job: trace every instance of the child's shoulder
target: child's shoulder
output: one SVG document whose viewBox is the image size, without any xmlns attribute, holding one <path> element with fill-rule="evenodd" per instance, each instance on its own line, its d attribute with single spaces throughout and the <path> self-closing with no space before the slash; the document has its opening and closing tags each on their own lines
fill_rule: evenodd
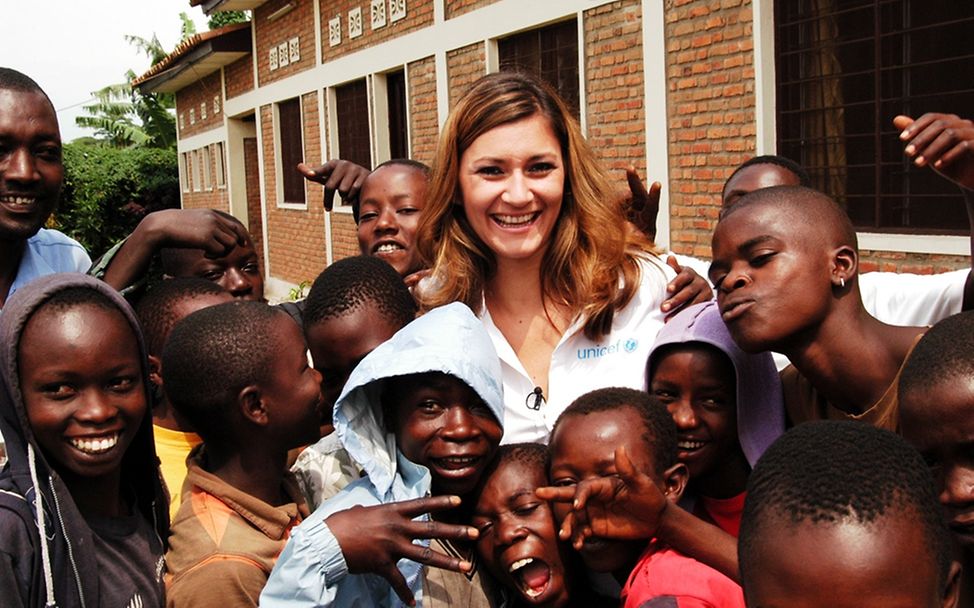
<svg viewBox="0 0 974 608">
<path fill-rule="evenodd" d="M 692 601 L 687 605 L 735 608 L 744 608 L 743 592 L 738 584 L 718 571 L 669 547 L 653 542 L 640 559 L 626 584 L 625 592 L 625 607 L 640 606 L 655 598 L 672 598 L 677 601 L 676 606 L 684 606 L 679 600 L 686 598 Z"/>
</svg>

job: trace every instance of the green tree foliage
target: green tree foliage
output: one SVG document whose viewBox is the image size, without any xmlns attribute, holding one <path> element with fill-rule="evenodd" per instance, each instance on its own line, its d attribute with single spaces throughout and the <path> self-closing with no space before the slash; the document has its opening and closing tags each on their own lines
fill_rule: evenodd
<svg viewBox="0 0 974 608">
<path fill-rule="evenodd" d="M 60 207 L 51 223 L 82 243 L 93 256 L 103 253 L 116 242 L 131 232 L 146 213 L 160 209 L 179 207 L 179 190 L 177 156 L 174 148 L 165 149 L 142 147 L 116 148 L 103 145 L 73 142 L 64 146 L 65 178 Z"/>
<path fill-rule="evenodd" d="M 210 30 L 217 29 L 224 26 L 239 23 L 244 23 L 249 21 L 249 15 L 244 11 L 220 11 L 211 15 L 208 21 L 208 26 Z"/>
</svg>

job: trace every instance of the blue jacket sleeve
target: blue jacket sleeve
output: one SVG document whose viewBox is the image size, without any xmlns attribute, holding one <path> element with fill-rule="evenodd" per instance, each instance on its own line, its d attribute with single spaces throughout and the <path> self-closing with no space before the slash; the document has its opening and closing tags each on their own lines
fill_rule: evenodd
<svg viewBox="0 0 974 608">
<path fill-rule="evenodd" d="M 272 607 L 293 608 L 311 606 L 328 606 L 333 604 L 337 591 L 336 584 L 349 573 L 340 545 L 322 517 L 313 516 L 293 530 L 292 535 L 281 554 L 260 596 L 260 607 Z"/>
</svg>

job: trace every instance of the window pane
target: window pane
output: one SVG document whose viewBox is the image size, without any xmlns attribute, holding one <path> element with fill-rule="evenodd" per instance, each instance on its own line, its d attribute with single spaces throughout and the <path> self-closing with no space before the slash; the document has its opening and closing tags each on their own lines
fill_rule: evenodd
<svg viewBox="0 0 974 608">
<path fill-rule="evenodd" d="M 932 111 L 969 115 L 974 105 L 974 53 L 966 47 L 974 19 L 970 3 L 917 0 L 775 0 L 778 152 L 808 167 L 815 186 L 834 196 L 847 210 L 859 229 L 953 233 L 967 233 L 966 211 L 956 186 L 929 170 L 910 166 L 891 120 L 900 113 L 916 117 Z"/>
<path fill-rule="evenodd" d="M 335 88 L 338 130 L 339 154 L 342 159 L 349 160 L 367 168 L 372 168 L 367 85 L 365 79 L 361 79 Z"/>
<path fill-rule="evenodd" d="M 577 22 L 573 19 L 498 40 L 498 53 L 501 70 L 523 71 L 538 76 L 554 87 L 568 105 L 574 116 L 579 118 L 579 91 Z"/>
<path fill-rule="evenodd" d="M 296 171 L 297 164 L 303 161 L 303 139 L 302 135 L 300 102 L 298 98 L 294 98 L 282 102 L 278 105 L 281 153 L 281 175 L 284 203 L 305 204 L 304 178 Z"/>
<path fill-rule="evenodd" d="M 405 78 L 403 70 L 386 74 L 388 114 L 389 140 L 391 158 L 408 158 Z"/>
</svg>

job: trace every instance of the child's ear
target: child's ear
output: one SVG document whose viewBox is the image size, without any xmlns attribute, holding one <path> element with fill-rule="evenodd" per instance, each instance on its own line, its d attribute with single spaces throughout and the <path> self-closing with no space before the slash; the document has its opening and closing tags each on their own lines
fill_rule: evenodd
<svg viewBox="0 0 974 608">
<path fill-rule="evenodd" d="M 961 578 L 962 568 L 960 563 L 956 560 L 951 562 L 947 578 L 947 583 L 944 592 L 943 600 L 942 604 L 943 608 L 956 608 L 960 605 L 959 601 L 961 584 Z"/>
<path fill-rule="evenodd" d="M 268 411 L 259 386 L 252 384 L 242 389 L 238 395 L 238 405 L 241 413 L 245 420 L 249 421 L 261 426 L 268 425 Z"/>
<path fill-rule="evenodd" d="M 681 463 L 677 463 L 665 470 L 662 477 L 664 486 L 664 493 L 667 499 L 672 503 L 678 503 L 682 496 L 688 482 L 689 476 L 688 470 L 685 464 Z"/>
<path fill-rule="evenodd" d="M 148 376 L 150 381 L 156 386 L 160 388 L 163 386 L 161 357 L 152 355 L 148 355 Z"/>
<path fill-rule="evenodd" d="M 858 272 L 858 254 L 854 248 L 847 245 L 843 245 L 833 250 L 832 255 L 832 269 L 831 278 L 834 286 L 842 288 L 856 276 Z"/>
</svg>

